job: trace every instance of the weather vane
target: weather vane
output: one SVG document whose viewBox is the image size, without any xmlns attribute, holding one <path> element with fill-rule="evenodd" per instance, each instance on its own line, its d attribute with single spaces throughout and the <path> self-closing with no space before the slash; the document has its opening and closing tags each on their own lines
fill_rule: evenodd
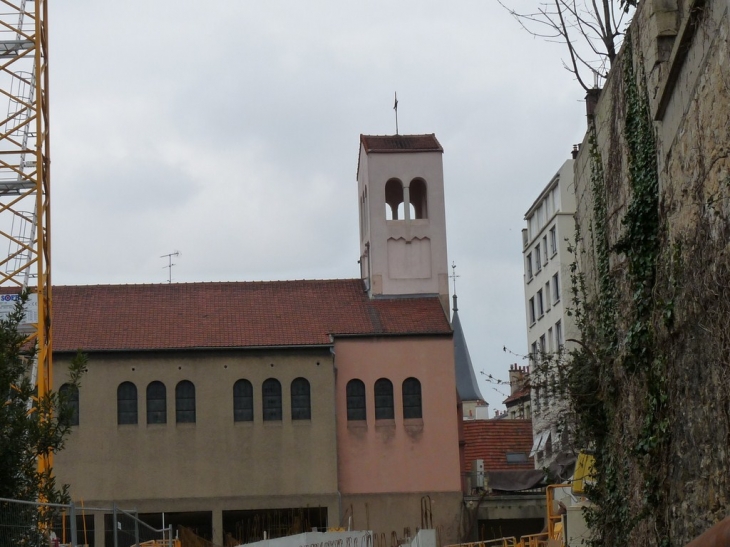
<svg viewBox="0 0 730 547">
<path fill-rule="evenodd" d="M 397 136 L 399 134 L 398 125 L 398 105 L 397 92 L 395 92 L 394 104 L 393 108 L 395 112 L 396 133 Z"/>
<path fill-rule="evenodd" d="M 164 266 L 163 269 L 168 267 L 168 283 L 171 283 L 171 275 L 172 267 L 176 265 L 171 261 L 173 256 L 177 256 L 176 257 L 180 255 L 180 251 L 174 251 L 174 252 L 160 256 L 160 258 L 168 258 L 168 265 Z"/>
</svg>

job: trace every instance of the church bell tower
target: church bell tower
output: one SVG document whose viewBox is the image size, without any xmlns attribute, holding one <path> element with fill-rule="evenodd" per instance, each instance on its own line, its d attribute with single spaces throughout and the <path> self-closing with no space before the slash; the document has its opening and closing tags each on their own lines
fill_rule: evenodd
<svg viewBox="0 0 730 547">
<path fill-rule="evenodd" d="M 446 240 L 442 148 L 434 134 L 423 135 L 361 136 L 357 178 L 359 198 L 360 236 L 360 262 L 361 274 L 371 298 L 416 295 L 438 295 L 448 316 L 448 266 Z"/>
</svg>

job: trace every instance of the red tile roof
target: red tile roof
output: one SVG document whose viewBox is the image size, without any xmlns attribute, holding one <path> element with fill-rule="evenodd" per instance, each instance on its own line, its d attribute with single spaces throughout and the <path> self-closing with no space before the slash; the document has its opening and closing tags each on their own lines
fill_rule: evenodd
<svg viewBox="0 0 730 547">
<path fill-rule="evenodd" d="M 502 403 L 506 405 L 510 403 L 524 399 L 529 399 L 531 394 L 530 393 L 530 389 L 526 388 L 518 391 L 506 398 Z"/>
<path fill-rule="evenodd" d="M 364 135 L 360 134 L 360 140 L 366 152 L 384 153 L 393 152 L 429 152 L 434 151 L 443 152 L 443 149 L 434 134 L 416 135 L 390 135 L 380 136 Z"/>
<path fill-rule="evenodd" d="M 326 345 L 331 343 L 330 335 L 366 335 L 451 334 L 451 329 L 438 297 L 369 299 L 360 279 L 322 280 L 136 285 L 56 286 L 53 290 L 53 351 L 100 351 Z"/>
<path fill-rule="evenodd" d="M 531 420 L 517 420 L 502 419 L 498 420 L 467 420 L 463 422 L 464 430 L 466 471 L 470 471 L 473 460 L 480 459 L 484 460 L 485 471 L 534 469 L 534 460 L 529 456 L 533 442 Z M 507 463 L 507 453 L 525 453 L 529 460 L 525 463 Z"/>
</svg>

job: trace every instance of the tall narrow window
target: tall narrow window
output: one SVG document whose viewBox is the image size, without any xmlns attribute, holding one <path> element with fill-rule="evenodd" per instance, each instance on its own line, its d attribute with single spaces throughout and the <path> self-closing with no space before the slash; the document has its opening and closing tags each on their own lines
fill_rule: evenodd
<svg viewBox="0 0 730 547">
<path fill-rule="evenodd" d="M 375 382 L 374 388 L 375 400 L 375 416 L 376 420 L 383 419 L 394 419 L 394 410 L 393 387 L 392 382 L 384 377 Z"/>
<path fill-rule="evenodd" d="M 403 185 L 401 181 L 397 179 L 391 179 L 386 182 L 385 188 L 386 220 L 399 220 L 399 210 L 403 212 L 404 194 Z"/>
<path fill-rule="evenodd" d="M 528 306 L 528 311 L 530 323 L 531 325 L 535 323 L 536 319 L 535 310 L 535 301 L 534 297 L 529 299 Z"/>
<path fill-rule="evenodd" d="M 79 426 L 79 391 L 77 386 L 65 383 L 59 388 L 59 393 L 63 402 L 69 413 L 69 425 L 74 426 Z"/>
<path fill-rule="evenodd" d="M 535 271 L 537 272 L 541 271 L 542 267 L 541 254 L 540 244 L 538 243 L 535 248 L 534 250 L 535 266 Z"/>
<path fill-rule="evenodd" d="M 280 381 L 270 378 L 265 381 L 262 386 L 263 404 L 263 421 L 282 421 L 282 394 Z"/>
<path fill-rule="evenodd" d="M 161 381 L 152 381 L 147 387 L 146 395 L 147 399 L 147 424 L 164 424 L 167 422 L 166 403 L 166 387 Z"/>
<path fill-rule="evenodd" d="M 427 205 L 427 200 L 426 183 L 421 179 L 416 179 L 411 182 L 409 188 L 409 196 L 415 219 L 424 219 L 428 218 Z"/>
<path fill-rule="evenodd" d="M 253 421 L 253 388 L 251 382 L 245 379 L 241 379 L 236 381 L 233 388 L 234 406 L 234 422 L 249 421 Z"/>
<path fill-rule="evenodd" d="M 545 310 L 546 312 L 550 311 L 551 307 L 550 286 L 550 281 L 548 281 L 545 285 L 545 291 L 544 289 L 545 299 Z"/>
<path fill-rule="evenodd" d="M 528 281 L 532 279 L 533 275 L 532 262 L 532 256 L 529 252 L 526 256 L 525 262 L 526 270 L 526 274 Z"/>
<path fill-rule="evenodd" d="M 408 378 L 402 383 L 403 406 L 403 415 L 404 419 L 417 418 L 422 418 L 422 405 L 421 384 L 419 380 L 415 378 Z"/>
<path fill-rule="evenodd" d="M 557 303 L 560 299 L 559 273 L 555 273 L 552 280 L 553 288 L 553 293 L 552 295 L 553 299 L 553 303 Z"/>
<path fill-rule="evenodd" d="M 542 289 L 537 292 L 536 297 L 537 306 L 538 318 L 542 317 L 544 314 L 544 306 L 543 293 Z"/>
<path fill-rule="evenodd" d="M 291 406 L 292 420 L 311 420 L 310 383 L 304 378 L 296 378 L 291 385 Z"/>
<path fill-rule="evenodd" d="M 543 243 L 542 247 L 544 251 L 543 261 L 543 265 L 547 265 L 548 261 L 548 249 L 547 236 L 543 236 Z"/>
<path fill-rule="evenodd" d="M 557 253 L 557 245 L 556 230 L 556 226 L 553 226 L 549 231 L 551 255 L 553 255 Z"/>
<path fill-rule="evenodd" d="M 561 321 L 558 321 L 555 325 L 555 329 L 556 347 L 559 352 L 562 349 L 563 345 L 563 339 L 562 326 Z"/>
<path fill-rule="evenodd" d="M 360 379 L 352 379 L 347 384 L 346 388 L 347 410 L 347 417 L 348 421 L 366 421 L 366 400 L 365 385 Z"/>
<path fill-rule="evenodd" d="M 196 411 L 195 388 L 194 384 L 186 379 L 177 384 L 176 389 L 176 423 L 196 423 Z"/>
<path fill-rule="evenodd" d="M 131 382 L 124 382 L 118 386 L 117 395 L 117 408 L 118 424 L 138 424 L 137 403 L 137 387 Z"/>
</svg>

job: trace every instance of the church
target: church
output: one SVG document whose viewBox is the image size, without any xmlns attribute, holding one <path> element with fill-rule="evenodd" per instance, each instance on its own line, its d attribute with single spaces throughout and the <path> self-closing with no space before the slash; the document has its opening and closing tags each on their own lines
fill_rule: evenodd
<svg viewBox="0 0 730 547">
<path fill-rule="evenodd" d="M 360 275 L 354 279 L 54 287 L 54 388 L 63 389 L 68 362 L 79 348 L 88 354 L 90 367 L 74 397 L 76 423 L 64 450 L 55 457 L 54 469 L 59 482 L 70 484 L 70 495 L 88 506 L 134 508 L 152 524 L 168 523 L 187 525 L 217 545 L 242 543 L 314 528 L 340 527 L 372 530 L 382 538 L 433 522 L 443 545 L 457 541 L 462 491 L 459 400 L 454 359 L 454 334 L 450 324 L 442 149 L 434 134 L 419 135 L 361 136 L 357 172 L 360 225 Z M 92 522 L 94 546 L 103 546 L 110 515 L 96 514 Z"/>
</svg>

